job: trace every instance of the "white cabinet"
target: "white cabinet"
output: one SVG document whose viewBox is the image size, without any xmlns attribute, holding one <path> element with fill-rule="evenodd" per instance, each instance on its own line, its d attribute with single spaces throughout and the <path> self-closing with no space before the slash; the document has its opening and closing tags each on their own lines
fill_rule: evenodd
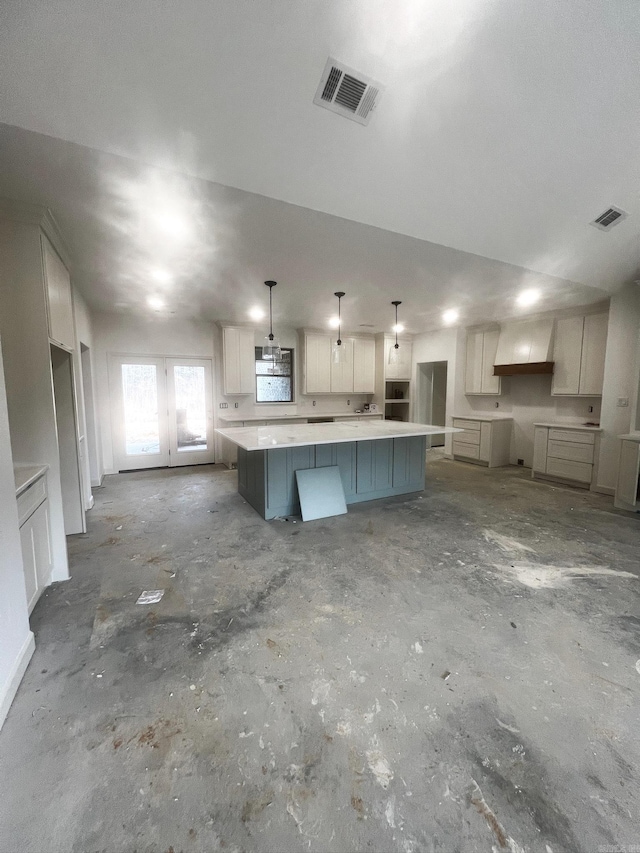
<svg viewBox="0 0 640 853">
<path fill-rule="evenodd" d="M 75 349 L 75 338 L 71 286 L 69 274 L 65 266 L 46 236 L 41 235 L 46 297 L 47 297 L 47 310 L 49 337 L 54 341 L 69 349 Z"/>
<path fill-rule="evenodd" d="M 471 331 L 467 333 L 465 384 L 465 393 L 469 395 L 497 395 L 501 393 L 500 377 L 493 376 L 493 372 L 499 337 L 499 329 L 486 331 Z"/>
<path fill-rule="evenodd" d="M 599 430 L 569 426 L 536 424 L 534 432 L 534 454 L 532 470 L 532 478 L 552 479 L 588 488 L 595 482 L 596 476 L 600 435 Z"/>
<path fill-rule="evenodd" d="M 225 395 L 236 395 L 253 394 L 255 390 L 255 334 L 252 328 L 223 327 L 223 357 L 224 391 Z"/>
<path fill-rule="evenodd" d="M 375 339 L 375 355 L 376 361 L 375 384 L 375 395 L 373 401 L 384 414 L 385 420 L 409 421 L 410 417 L 411 398 L 412 350 L 412 339 L 407 337 L 399 337 L 398 361 L 389 362 L 390 353 L 394 351 L 395 336 L 379 333 Z"/>
<path fill-rule="evenodd" d="M 373 338 L 353 338 L 353 389 L 354 393 L 374 394 L 375 390 L 375 342 Z"/>
<path fill-rule="evenodd" d="M 614 503 L 617 508 L 632 511 L 640 511 L 640 434 L 622 436 L 620 451 L 618 473 Z"/>
<path fill-rule="evenodd" d="M 554 350 L 554 371 L 552 383 L 552 395 L 579 396 L 601 396 L 602 390 L 607 333 L 608 315 L 604 313 L 557 319 L 556 324 Z"/>
<path fill-rule="evenodd" d="M 329 334 L 304 332 L 304 376 L 303 381 L 304 393 L 308 395 L 329 393 L 340 394 L 350 394 L 354 393 L 373 394 L 375 390 L 375 342 L 373 338 L 343 337 L 341 345 L 344 349 L 345 357 L 344 362 L 334 363 L 332 357 L 333 346 L 335 338 Z"/>
<path fill-rule="evenodd" d="M 452 426 L 463 430 L 463 432 L 453 434 L 452 439 L 453 456 L 457 459 L 474 462 L 491 467 L 507 466 L 510 462 L 510 448 L 512 428 L 512 419 L 508 418 L 495 419 L 470 416 L 462 418 L 454 417 Z"/>
<path fill-rule="evenodd" d="M 44 474 L 17 496 L 17 499 L 26 593 L 29 613 L 31 613 L 43 589 L 51 583 L 52 561 L 50 534 L 49 507 L 47 496 L 46 475 Z"/>
</svg>

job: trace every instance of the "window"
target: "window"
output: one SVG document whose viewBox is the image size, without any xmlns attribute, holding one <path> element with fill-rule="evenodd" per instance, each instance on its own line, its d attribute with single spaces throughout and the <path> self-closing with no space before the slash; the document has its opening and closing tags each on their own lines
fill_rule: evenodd
<svg viewBox="0 0 640 853">
<path fill-rule="evenodd" d="M 276 362 L 262 359 L 262 347 L 255 347 L 256 398 L 256 403 L 293 402 L 293 349 L 281 348 L 281 359 Z"/>
</svg>

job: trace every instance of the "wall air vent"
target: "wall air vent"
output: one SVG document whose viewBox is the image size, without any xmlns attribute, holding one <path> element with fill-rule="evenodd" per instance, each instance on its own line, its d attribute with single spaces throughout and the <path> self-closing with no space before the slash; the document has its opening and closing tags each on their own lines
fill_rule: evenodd
<svg viewBox="0 0 640 853">
<path fill-rule="evenodd" d="M 599 229 L 607 231 L 627 217 L 628 214 L 624 211 L 616 207 L 612 206 L 609 208 L 593 221 L 590 224 Z"/>
<path fill-rule="evenodd" d="M 383 91 L 383 87 L 378 83 L 330 57 L 326 65 L 313 101 L 317 105 L 328 109 L 363 125 L 367 125 Z"/>
</svg>

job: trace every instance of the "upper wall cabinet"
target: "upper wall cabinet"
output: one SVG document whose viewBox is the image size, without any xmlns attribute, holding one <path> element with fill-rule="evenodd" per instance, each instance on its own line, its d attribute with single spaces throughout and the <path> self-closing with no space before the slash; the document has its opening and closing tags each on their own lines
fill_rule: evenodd
<svg viewBox="0 0 640 853">
<path fill-rule="evenodd" d="M 75 338 L 71 286 L 69 273 L 55 250 L 46 236 L 41 235 L 47 302 L 47 310 L 49 333 L 51 340 L 69 349 L 75 349 Z"/>
<path fill-rule="evenodd" d="M 253 394 L 255 390 L 255 334 L 253 328 L 223 327 L 223 356 L 224 390 L 225 395 L 243 394 Z"/>
<path fill-rule="evenodd" d="M 465 393 L 469 395 L 499 395 L 501 391 L 500 377 L 493 376 L 493 371 L 498 344 L 499 330 L 491 330 L 489 331 L 471 331 L 467 332 L 466 353 L 465 388 Z"/>
<path fill-rule="evenodd" d="M 345 355 L 344 360 L 337 364 L 332 361 L 332 350 L 334 339 L 330 334 L 304 332 L 304 394 L 340 393 L 345 394 L 358 393 L 373 394 L 375 389 L 375 343 L 373 338 L 345 337 L 341 340 Z"/>
<path fill-rule="evenodd" d="M 600 396 L 602 392 L 607 334 L 608 315 L 604 313 L 557 319 L 556 324 L 554 350 L 554 371 L 552 383 L 552 394 L 570 396 Z"/>
</svg>

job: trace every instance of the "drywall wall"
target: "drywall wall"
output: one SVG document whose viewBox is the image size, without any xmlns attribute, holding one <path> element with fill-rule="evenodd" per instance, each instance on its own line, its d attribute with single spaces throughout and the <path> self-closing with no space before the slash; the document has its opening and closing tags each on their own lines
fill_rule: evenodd
<svg viewBox="0 0 640 853">
<path fill-rule="evenodd" d="M 102 451 L 104 473 L 114 473 L 113 444 L 111 424 L 111 406 L 109 392 L 108 357 L 113 354 L 127 354 L 164 357 L 178 356 L 215 359 L 214 342 L 215 331 L 212 323 L 195 321 L 179 320 L 174 317 L 160 314 L 147 318 L 118 314 L 94 313 L 92 317 L 95 356 L 94 360 L 97 394 L 97 407 L 101 429 Z M 216 406 L 216 396 L 214 387 L 214 411 Z M 214 363 L 214 375 L 218 374 Z"/>
<path fill-rule="evenodd" d="M 93 362 L 95 356 L 94 351 L 92 321 L 88 306 L 77 289 L 73 287 L 73 297 L 76 338 L 76 350 L 74 354 L 74 368 L 78 405 L 81 462 L 83 473 L 85 508 L 89 509 L 93 504 L 90 487 L 100 485 L 103 468 L 99 421 L 97 417 L 94 391 L 96 384 Z"/>
<path fill-rule="evenodd" d="M 3 723 L 21 679 L 35 647 L 34 638 L 29 626 L 16 500 L 2 355 L 0 348 L 0 505 L 3 509 L 0 513 L 0 728 Z"/>
<path fill-rule="evenodd" d="M 447 362 L 447 377 L 445 405 L 446 409 L 446 423 L 450 426 L 452 416 L 456 413 L 457 399 L 457 390 L 460 386 L 460 371 L 464 361 L 464 348 L 466 337 L 464 330 L 453 328 L 417 335 L 413 338 L 412 357 L 413 362 L 412 377 L 414 393 L 419 388 L 418 365 L 422 363 L 435 362 Z M 415 418 L 421 404 L 419 400 L 411 403 L 411 419 Z M 445 440 L 445 452 L 451 454 L 451 435 L 446 435 Z"/>
<path fill-rule="evenodd" d="M 0 327 L 2 337 L 7 401 L 13 456 L 15 463 L 49 465 L 47 482 L 49 499 L 52 555 L 52 580 L 57 581 L 68 579 L 69 575 L 64 523 L 58 448 L 51 373 L 51 366 L 39 224 L 0 217 Z"/>
<path fill-rule="evenodd" d="M 636 424 L 637 401 L 640 367 L 640 286 L 633 283 L 623 288 L 611 297 L 610 307 L 601 418 L 602 434 L 597 488 L 610 493 L 615 489 L 620 448 L 619 435 L 628 433 Z M 629 401 L 627 406 L 618 406 L 619 399 Z"/>
</svg>

